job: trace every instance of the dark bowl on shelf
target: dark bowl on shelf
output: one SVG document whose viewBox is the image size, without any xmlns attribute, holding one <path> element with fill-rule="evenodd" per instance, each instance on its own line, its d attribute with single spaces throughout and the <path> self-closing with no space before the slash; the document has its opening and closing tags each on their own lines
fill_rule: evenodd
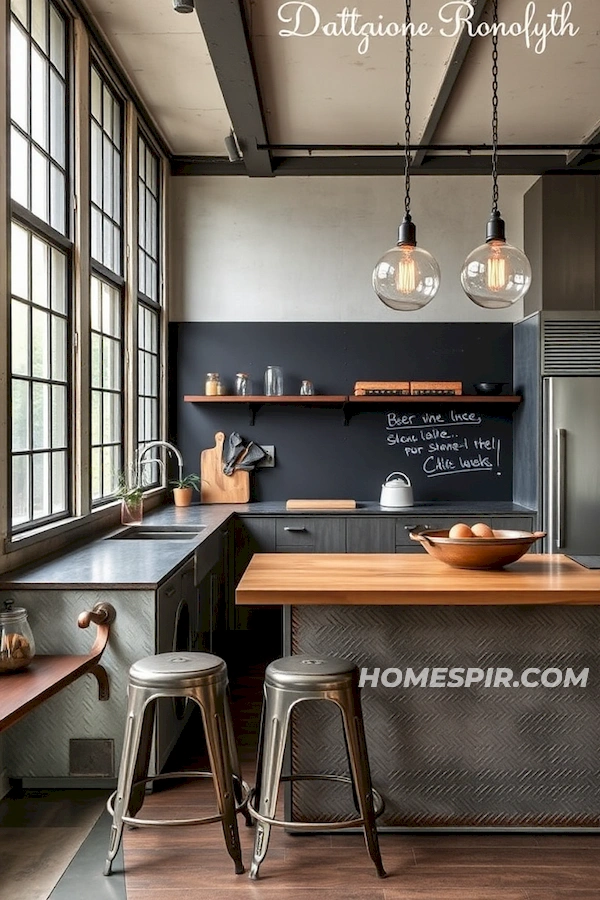
<svg viewBox="0 0 600 900">
<path fill-rule="evenodd" d="M 482 395 L 489 395 L 489 396 L 501 394 L 504 385 L 508 383 L 502 382 L 498 383 L 492 382 L 484 382 L 482 383 L 477 383 L 473 385 L 477 394 Z"/>
</svg>

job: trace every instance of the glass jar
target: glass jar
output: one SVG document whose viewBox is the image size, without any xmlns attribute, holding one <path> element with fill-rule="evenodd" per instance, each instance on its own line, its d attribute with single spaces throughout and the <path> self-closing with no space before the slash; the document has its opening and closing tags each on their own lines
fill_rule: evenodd
<svg viewBox="0 0 600 900">
<path fill-rule="evenodd" d="M 4 608 L 0 612 L 0 673 L 13 672 L 24 668 L 29 665 L 35 654 L 35 646 L 32 632 L 28 623 L 26 610 L 21 607 L 13 608 L 14 600 L 4 600 Z"/>
<path fill-rule="evenodd" d="M 305 396 L 311 396 L 315 394 L 314 386 L 312 382 L 308 380 L 302 380 L 300 390 L 300 395 Z"/>
<path fill-rule="evenodd" d="M 219 377 L 217 381 L 217 395 L 221 396 L 227 394 L 227 391 L 225 383 Z"/>
<path fill-rule="evenodd" d="M 282 369 L 278 366 L 268 366 L 265 372 L 264 381 L 264 391 L 266 396 L 283 396 L 283 380 Z"/>
<path fill-rule="evenodd" d="M 219 377 L 219 373 L 207 373 L 205 381 L 205 396 L 216 396 L 218 393 Z"/>
<path fill-rule="evenodd" d="M 237 373 L 235 383 L 235 393 L 239 396 L 246 396 L 251 394 L 251 382 L 248 374 L 244 373 Z"/>
</svg>

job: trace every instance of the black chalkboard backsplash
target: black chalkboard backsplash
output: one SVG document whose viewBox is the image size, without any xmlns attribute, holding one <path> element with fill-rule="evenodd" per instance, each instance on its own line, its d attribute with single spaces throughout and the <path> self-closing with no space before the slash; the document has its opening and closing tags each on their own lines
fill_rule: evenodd
<svg viewBox="0 0 600 900">
<path fill-rule="evenodd" d="M 257 393 L 262 393 L 262 376 L 267 365 L 279 365 L 283 368 L 285 393 L 298 395 L 301 379 L 310 379 L 320 394 L 350 394 L 356 380 L 462 380 L 465 393 L 474 393 L 473 383 L 484 381 L 504 381 L 510 391 L 512 375 L 512 325 L 508 323 L 350 323 L 173 323 L 170 327 L 170 387 L 171 435 L 183 453 L 187 471 L 198 471 L 200 450 L 213 445 L 215 431 L 240 432 L 243 437 L 276 447 L 276 468 L 259 470 L 253 477 L 252 499 L 270 501 L 298 498 L 351 498 L 377 501 L 385 476 L 397 470 L 410 476 L 416 501 L 455 500 L 511 500 L 512 470 L 512 409 L 500 405 L 491 407 L 447 404 L 402 405 L 401 400 L 360 410 L 344 428 L 341 409 L 266 406 L 257 412 L 255 427 L 251 427 L 245 406 L 212 407 L 183 402 L 183 394 L 203 394 L 205 372 L 218 372 L 232 391 L 236 372 L 249 372 Z"/>
</svg>

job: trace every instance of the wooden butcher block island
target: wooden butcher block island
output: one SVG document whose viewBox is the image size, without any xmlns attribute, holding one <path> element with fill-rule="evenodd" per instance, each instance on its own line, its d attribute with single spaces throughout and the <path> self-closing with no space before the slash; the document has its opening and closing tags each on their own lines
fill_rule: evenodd
<svg viewBox="0 0 600 900">
<path fill-rule="evenodd" d="M 425 554 L 301 554 L 255 554 L 240 582 L 236 594 L 239 605 L 283 605 L 285 652 L 351 658 L 362 671 L 362 699 L 374 784 L 386 798 L 386 809 L 379 823 L 389 830 L 471 829 L 598 830 L 600 826 L 600 608 L 600 571 L 588 570 L 564 556 L 528 554 L 502 571 L 478 571 L 451 568 Z M 292 727 L 291 771 L 346 774 L 347 765 L 338 712 L 332 704 L 299 704 Z M 299 822 L 352 814 L 352 799 L 343 786 L 298 782 L 288 791 L 286 815 Z"/>
<path fill-rule="evenodd" d="M 589 570 L 562 555 L 530 554 L 503 570 L 475 570 L 451 568 L 425 554 L 304 554 L 258 554 L 253 557 L 238 586 L 235 599 L 238 604 L 262 605 L 269 604 L 299 605 L 346 604 L 392 605 L 567 604 L 600 604 L 600 570 Z"/>
</svg>

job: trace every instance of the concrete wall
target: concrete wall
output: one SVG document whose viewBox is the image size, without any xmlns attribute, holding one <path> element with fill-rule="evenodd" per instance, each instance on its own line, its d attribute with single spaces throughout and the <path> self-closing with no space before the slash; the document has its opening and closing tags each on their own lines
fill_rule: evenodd
<svg viewBox="0 0 600 900">
<path fill-rule="evenodd" d="M 443 279 L 438 295 L 424 310 L 408 313 L 393 312 L 383 305 L 372 291 L 371 274 L 376 261 L 397 241 L 397 228 L 403 212 L 403 179 L 394 177 L 324 177 L 253 179 L 238 177 L 176 177 L 171 179 L 171 316 L 172 321 L 381 322 L 514 321 L 522 317 L 522 302 L 507 310 L 489 311 L 477 307 L 463 293 L 458 276 L 465 256 L 484 240 L 486 222 L 490 211 L 491 179 L 481 176 L 422 177 L 412 178 L 412 208 L 419 244 L 437 257 Z M 508 241 L 523 246 L 523 196 L 536 178 L 509 175 L 500 179 L 500 207 L 507 224 Z"/>
</svg>

